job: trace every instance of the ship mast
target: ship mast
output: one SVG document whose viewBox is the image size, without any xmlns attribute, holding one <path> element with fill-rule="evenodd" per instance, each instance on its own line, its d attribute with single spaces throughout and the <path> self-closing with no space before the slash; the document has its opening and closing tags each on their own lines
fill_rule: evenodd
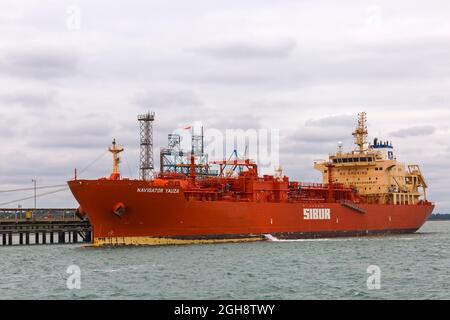
<svg viewBox="0 0 450 320">
<path fill-rule="evenodd" d="M 150 112 L 138 116 L 138 120 L 140 125 L 140 179 L 143 180 L 148 181 L 152 179 L 154 175 L 153 142 L 153 123 L 155 119 L 155 112 Z"/>
<path fill-rule="evenodd" d="M 355 138 L 355 143 L 357 147 L 355 151 L 360 153 L 361 154 L 368 150 L 366 149 L 368 132 L 367 127 L 367 115 L 365 112 L 361 112 L 363 113 L 358 114 L 358 125 L 356 129 L 353 133 L 353 135 Z"/>
<path fill-rule="evenodd" d="M 117 145 L 116 140 L 114 139 L 111 147 L 109 147 L 108 151 L 112 153 L 113 159 L 113 169 L 112 173 L 110 177 L 111 180 L 118 180 L 120 177 L 120 173 L 119 166 L 120 162 L 119 153 L 123 152 L 124 148 Z"/>
</svg>

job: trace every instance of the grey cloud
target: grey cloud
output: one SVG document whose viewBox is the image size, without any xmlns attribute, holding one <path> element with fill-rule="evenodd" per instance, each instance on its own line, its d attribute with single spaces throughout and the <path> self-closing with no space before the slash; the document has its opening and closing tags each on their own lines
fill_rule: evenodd
<svg viewBox="0 0 450 320">
<path fill-rule="evenodd" d="M 320 143 L 336 143 L 339 141 L 348 142 L 346 141 L 351 141 L 351 135 L 348 130 L 345 130 L 345 128 L 339 130 L 335 129 L 330 130 L 330 129 L 326 127 L 318 128 L 307 127 L 303 127 L 295 134 L 291 136 L 291 140 L 292 139 L 299 141 L 303 141 L 307 143 L 313 143 L 311 144 Z"/>
<path fill-rule="evenodd" d="M 273 110 L 284 110 L 289 109 L 300 110 L 304 110 L 308 109 L 312 107 L 310 104 L 306 103 L 300 99 L 299 100 L 277 99 L 267 99 L 263 100 L 261 99 L 254 102 L 249 105 L 248 109 L 254 109 L 258 110 L 262 112 L 269 112 Z"/>
<path fill-rule="evenodd" d="M 394 79 L 410 79 L 437 78 L 448 75 L 450 71 L 450 66 L 446 58 L 450 55 L 450 46 L 447 40 L 443 38 L 434 40 L 420 39 L 408 40 L 398 43 L 381 42 L 369 45 L 352 44 L 352 48 L 339 48 L 330 50 L 326 50 L 316 56 L 309 54 L 310 65 L 314 67 L 321 66 L 316 76 L 327 77 L 334 82 L 339 79 L 349 81 L 374 80 L 387 79 L 392 81 Z M 351 50 L 352 54 L 344 54 L 347 50 Z M 317 78 L 313 74 L 311 78 Z"/>
<path fill-rule="evenodd" d="M 202 101 L 192 92 L 184 90 L 170 91 L 163 90 L 161 91 L 152 90 L 147 92 L 143 94 L 138 95 L 133 101 L 138 105 L 149 109 L 174 108 L 197 107 L 202 105 Z"/>
<path fill-rule="evenodd" d="M 404 128 L 390 133 L 391 136 L 403 138 L 413 136 L 427 136 L 432 135 L 436 131 L 435 127 L 434 127 L 430 125 L 426 125 L 422 126 L 415 126 L 407 128 Z"/>
<path fill-rule="evenodd" d="M 336 115 L 334 116 L 330 116 L 317 119 L 310 119 L 305 122 L 305 126 L 316 127 L 346 127 L 346 128 L 350 127 L 355 126 L 356 117 L 352 115 Z"/>
<path fill-rule="evenodd" d="M 327 126 L 319 127 L 307 127 L 305 126 L 293 131 L 292 130 L 286 131 L 284 136 L 280 138 L 280 151 L 282 155 L 291 156 L 308 155 L 312 157 L 314 156 L 322 158 L 326 158 L 330 152 L 336 151 L 337 141 L 343 141 L 345 150 L 350 150 L 353 146 L 351 134 L 345 128 L 341 129 L 333 128 L 331 131 Z"/>
<path fill-rule="evenodd" d="M 255 115 L 246 113 L 238 114 L 240 115 L 227 114 L 226 117 L 217 117 L 217 112 L 210 112 L 209 116 L 205 122 L 208 127 L 221 130 L 232 129 L 241 129 L 245 130 L 252 129 L 257 129 L 261 127 L 261 119 Z"/>
<path fill-rule="evenodd" d="M 61 117 L 52 120 L 54 122 L 46 126 L 42 126 L 35 124 L 29 127 L 27 131 L 30 136 L 27 137 L 27 143 L 29 147 L 51 149 L 105 149 L 110 143 L 112 138 L 117 134 L 112 125 L 104 121 L 104 119 L 100 115 L 90 118 L 80 117 L 75 121 L 69 117 Z"/>
<path fill-rule="evenodd" d="M 318 156 L 324 158 L 326 158 L 329 153 L 335 150 L 335 144 L 331 142 L 313 143 L 307 140 L 303 140 L 299 141 L 295 141 L 291 143 L 284 141 L 280 142 L 281 146 L 280 151 L 282 156 L 290 156 L 288 155 L 297 156 Z"/>
<path fill-rule="evenodd" d="M 46 79 L 67 77 L 75 75 L 78 71 L 79 58 L 77 54 L 69 49 L 57 49 L 27 48 L 29 49 L 16 50 L 12 50 L 0 57 L 0 71 L 14 76 L 35 78 L 40 79 Z"/>
<path fill-rule="evenodd" d="M 193 81 L 206 84 L 224 85 L 252 87 L 257 86 L 266 86 L 278 81 L 276 80 L 277 75 L 273 73 L 272 77 L 264 71 L 258 71 L 258 73 L 250 74 L 237 69 L 223 70 L 220 74 L 214 71 L 213 73 L 207 72 L 203 72 L 193 76 L 186 77 L 183 81 Z"/>
<path fill-rule="evenodd" d="M 21 106 L 27 108 L 45 108 L 54 105 L 55 103 L 54 95 L 48 92 L 38 93 L 23 92 L 19 93 L 17 92 L 15 93 L 11 93 L 0 95 L 0 103 L 15 105 Z"/>
<path fill-rule="evenodd" d="M 4 140 L 5 136 L 8 140 L 10 139 L 14 139 L 16 134 L 17 134 L 16 129 L 17 120 L 7 114 L 1 113 L 0 114 L 0 135 Z"/>
<path fill-rule="evenodd" d="M 247 59 L 270 58 L 284 58 L 289 56 L 296 48 L 296 42 L 291 39 L 285 41 L 270 43 L 235 42 L 235 43 L 222 44 L 214 46 L 197 49 L 195 51 L 218 58 L 235 59 Z"/>
<path fill-rule="evenodd" d="M 212 64 L 208 61 L 199 60 L 196 65 L 202 66 L 195 73 L 179 77 L 179 81 L 190 81 L 201 83 L 254 87 L 270 86 L 272 90 L 276 88 L 313 87 L 319 85 L 353 84 L 389 82 L 401 80 L 409 81 L 414 80 L 421 81 L 425 78 L 430 79 L 440 79 L 447 76 L 450 72 L 450 66 L 446 58 L 450 53 L 450 47 L 447 38 L 429 40 L 423 39 L 406 40 L 400 43 L 382 42 L 369 44 L 350 43 L 345 46 L 331 46 L 319 47 L 306 43 L 302 45 L 302 50 L 295 51 L 295 45 L 266 46 L 272 50 L 263 50 L 260 46 L 247 45 L 254 48 L 246 50 L 237 45 L 226 45 L 195 51 L 221 59 Z M 255 58 L 279 57 L 289 56 L 289 59 L 278 60 L 275 64 Z M 197 55 L 192 58 L 196 59 L 202 58 Z"/>
<path fill-rule="evenodd" d="M 89 135 L 81 134 L 77 136 L 65 135 L 59 135 L 49 136 L 49 139 L 41 140 L 42 139 L 36 140 L 32 139 L 29 144 L 35 147 L 50 149 L 52 148 L 59 149 L 63 148 L 68 149 L 99 149 L 97 150 L 105 149 L 109 146 L 112 140 L 112 135 L 106 135 L 94 137 Z"/>
<path fill-rule="evenodd" d="M 440 79 L 447 76 L 450 72 L 450 65 L 446 59 L 450 54 L 450 46 L 447 41 L 443 39 L 433 41 L 419 40 L 406 41 L 399 44 L 385 43 L 369 46 L 354 44 L 349 48 L 340 47 L 332 48 L 318 48 L 315 52 L 308 48 L 292 57 L 292 64 L 279 64 L 275 69 L 272 64 L 261 70 L 239 64 L 225 74 L 222 81 L 234 82 L 234 78 L 238 78 L 239 71 L 244 80 L 249 76 L 245 74 L 250 70 L 255 77 L 254 85 L 263 85 L 267 84 L 291 87 L 298 85 L 310 87 L 320 84 L 353 83 L 370 83 L 383 81 L 406 80 Z M 207 79 L 218 81 L 217 77 L 211 76 Z M 238 74 L 232 74 L 233 69 Z M 352 53 L 348 54 L 349 49 Z"/>
<path fill-rule="evenodd" d="M 19 179 L 26 186 L 31 174 L 63 181 L 65 173 L 90 162 L 103 152 L 114 136 L 123 144 L 134 171 L 139 160 L 137 114 L 149 110 L 156 110 L 155 135 L 155 161 L 157 163 L 159 146 L 166 144 L 167 132 L 202 119 L 206 128 L 257 128 L 273 124 L 281 127 L 280 157 L 287 174 L 314 181 L 312 162 L 316 157 L 323 158 L 335 150 L 337 141 L 343 141 L 347 150 L 351 148 L 355 117 L 330 116 L 337 113 L 352 114 L 362 102 L 370 113 L 375 113 L 380 121 L 380 131 L 387 132 L 423 123 L 442 128 L 449 124 L 448 89 L 450 44 L 447 12 L 425 2 L 405 11 L 408 1 L 392 2 L 381 0 L 380 5 L 386 14 L 377 28 L 362 27 L 360 13 L 367 5 L 357 2 L 347 5 L 336 5 L 324 12 L 322 2 L 314 6 L 301 1 L 288 1 L 278 4 L 268 1 L 255 3 L 202 1 L 183 5 L 163 3 L 143 3 L 138 6 L 105 6 L 106 1 L 82 2 L 82 29 L 70 33 L 64 26 L 65 5 L 49 3 L 28 6 L 20 20 L 3 19 L 1 28 L 2 44 L 0 54 L 0 136 L 4 137 L 3 147 L 10 151 L 0 163 L 1 181 Z M 420 143 L 399 146 L 399 159 L 419 162 L 434 190 L 442 179 L 447 179 L 446 166 L 423 159 L 422 145 L 429 143 L 430 157 L 441 158 L 435 150 L 441 150 L 445 132 L 440 129 L 435 135 L 421 139 Z M 103 176 L 110 171 L 111 159 L 107 154 L 104 161 L 88 173 L 89 177 Z M 430 199 L 442 203 L 446 196 L 431 191 Z M 12 12 L 22 13 L 22 7 L 10 0 Z M 88 18 L 92 12 L 104 12 L 97 20 Z M 33 111 L 37 105 L 46 106 L 38 115 Z M 71 117 L 61 118 L 54 115 L 68 112 Z M 420 122 L 422 115 L 426 115 L 426 122 Z M 123 163 L 122 169 L 126 174 L 127 164 Z M 289 127 L 297 131 L 284 133 Z M 85 112 L 92 112 L 92 116 L 84 117 Z M 411 134 L 402 129 L 400 135 Z M 34 165 L 41 162 L 49 166 Z"/>
</svg>

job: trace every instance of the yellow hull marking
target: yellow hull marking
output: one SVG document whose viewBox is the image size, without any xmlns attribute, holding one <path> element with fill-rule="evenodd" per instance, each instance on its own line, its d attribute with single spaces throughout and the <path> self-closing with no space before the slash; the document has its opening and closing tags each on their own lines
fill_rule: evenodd
<svg viewBox="0 0 450 320">
<path fill-rule="evenodd" d="M 144 245 L 147 246 L 170 245 L 202 244 L 227 243 L 250 242 L 260 241 L 264 240 L 263 237 L 242 238 L 230 239 L 179 239 L 167 238 L 145 237 L 110 237 L 106 238 L 94 238 L 93 245 L 94 247 L 109 246 L 140 246 Z"/>
</svg>

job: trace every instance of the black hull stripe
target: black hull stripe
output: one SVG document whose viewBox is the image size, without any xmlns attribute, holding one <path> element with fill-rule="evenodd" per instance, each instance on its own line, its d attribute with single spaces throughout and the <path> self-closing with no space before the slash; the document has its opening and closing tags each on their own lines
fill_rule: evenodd
<svg viewBox="0 0 450 320">
<path fill-rule="evenodd" d="M 415 233 L 418 229 L 392 229 L 390 230 L 365 230 L 347 231 L 313 232 L 301 232 L 279 233 L 271 233 L 271 235 L 279 239 L 285 239 L 289 240 L 296 239 L 306 239 L 327 238 L 350 237 L 356 237 L 369 236 L 399 234 L 408 234 Z M 167 239 L 188 240 L 215 240 L 238 239 L 247 239 L 251 238 L 260 239 L 265 239 L 264 234 L 225 234 L 221 235 L 210 235 L 188 236 L 166 237 L 162 237 Z"/>
</svg>

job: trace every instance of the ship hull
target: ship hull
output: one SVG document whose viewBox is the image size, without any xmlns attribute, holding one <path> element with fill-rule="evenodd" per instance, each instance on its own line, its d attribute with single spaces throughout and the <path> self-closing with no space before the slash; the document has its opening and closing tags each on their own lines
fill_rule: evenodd
<svg viewBox="0 0 450 320">
<path fill-rule="evenodd" d="M 415 232 L 422 226 L 434 209 L 433 204 L 405 205 L 391 205 L 361 204 L 354 208 L 338 203 L 308 202 L 293 202 L 277 203 L 273 202 L 213 201 L 187 200 L 181 189 L 150 188 L 146 182 L 127 180 L 112 181 L 108 180 L 78 180 L 69 182 L 69 186 L 76 199 L 88 216 L 93 228 L 93 242 L 94 246 L 109 245 L 150 245 L 250 241 L 258 241 L 266 239 L 265 235 L 269 234 L 282 239 L 357 236 Z M 121 216 L 113 213 L 114 209 L 118 204 L 123 204 L 125 210 Z"/>
</svg>

